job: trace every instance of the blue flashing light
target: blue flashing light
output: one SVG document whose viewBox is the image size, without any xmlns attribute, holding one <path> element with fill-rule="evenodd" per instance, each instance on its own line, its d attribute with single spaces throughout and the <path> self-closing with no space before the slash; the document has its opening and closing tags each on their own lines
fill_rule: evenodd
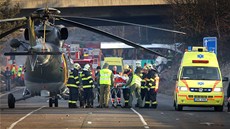
<svg viewBox="0 0 230 129">
<path fill-rule="evenodd" d="M 192 46 L 188 46 L 188 51 L 192 51 Z"/>
</svg>

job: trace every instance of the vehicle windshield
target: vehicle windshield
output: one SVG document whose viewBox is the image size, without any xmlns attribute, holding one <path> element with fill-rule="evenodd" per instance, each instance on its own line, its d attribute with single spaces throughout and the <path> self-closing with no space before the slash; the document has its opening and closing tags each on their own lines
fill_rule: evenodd
<svg viewBox="0 0 230 129">
<path fill-rule="evenodd" d="M 220 80 L 220 75 L 218 69 L 219 68 L 213 67 L 183 67 L 182 72 L 181 78 L 179 79 L 184 80 Z"/>
</svg>

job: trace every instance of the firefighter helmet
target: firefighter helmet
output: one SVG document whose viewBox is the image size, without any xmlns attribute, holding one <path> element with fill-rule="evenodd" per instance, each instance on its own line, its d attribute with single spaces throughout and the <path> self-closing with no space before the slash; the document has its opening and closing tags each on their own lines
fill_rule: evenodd
<svg viewBox="0 0 230 129">
<path fill-rule="evenodd" d="M 80 63 L 74 63 L 74 68 L 78 70 L 82 67 L 78 64 Z"/>
<path fill-rule="evenodd" d="M 87 72 L 90 68 L 90 66 L 91 65 L 87 64 L 85 65 L 83 70 L 87 70 Z"/>
<path fill-rule="evenodd" d="M 147 64 L 146 68 L 147 66 L 147 69 L 151 70 L 149 69 L 153 69 L 153 68 L 152 64 Z"/>
<path fill-rule="evenodd" d="M 130 69 L 129 65 L 125 64 L 124 66 L 124 70 L 129 70 Z"/>
</svg>

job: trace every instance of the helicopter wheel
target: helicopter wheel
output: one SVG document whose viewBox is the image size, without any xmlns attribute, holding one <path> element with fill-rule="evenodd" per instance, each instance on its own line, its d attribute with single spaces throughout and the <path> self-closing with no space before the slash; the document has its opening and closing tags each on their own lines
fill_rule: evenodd
<svg viewBox="0 0 230 129">
<path fill-rule="evenodd" d="M 58 107 L 58 97 L 55 97 L 54 102 L 55 107 Z"/>
<path fill-rule="evenodd" d="M 8 97 L 8 107 L 11 108 L 15 108 L 15 98 L 13 94 L 9 94 Z"/>
<path fill-rule="evenodd" d="M 49 107 L 52 107 L 53 106 L 53 102 L 52 98 L 49 98 Z"/>
<path fill-rule="evenodd" d="M 53 103 L 55 107 L 58 107 L 58 97 L 52 97 L 54 98 L 49 98 L 49 107 L 53 107 Z"/>
</svg>

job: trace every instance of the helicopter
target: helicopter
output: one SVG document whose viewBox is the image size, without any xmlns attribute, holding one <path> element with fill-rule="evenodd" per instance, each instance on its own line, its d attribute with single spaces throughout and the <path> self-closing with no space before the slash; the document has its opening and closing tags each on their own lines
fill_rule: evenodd
<svg viewBox="0 0 230 129">
<path fill-rule="evenodd" d="M 64 52 L 59 49 L 62 48 L 64 42 L 68 37 L 68 30 L 65 26 L 61 25 L 56 25 L 55 22 L 57 20 L 74 26 L 83 29 L 97 33 L 108 37 L 124 43 L 131 46 L 159 56 L 166 57 L 162 54 L 154 51 L 144 47 L 138 44 L 123 38 L 91 26 L 78 22 L 77 22 L 78 19 L 93 20 L 111 22 L 117 23 L 125 25 L 130 25 L 150 28 L 162 31 L 165 31 L 174 33 L 185 34 L 184 32 L 149 26 L 119 21 L 105 19 L 84 17 L 79 17 L 61 16 L 60 11 L 54 8 L 40 8 L 33 12 L 29 16 L 9 19 L 4 19 L 0 20 L 0 23 L 6 22 L 23 21 L 23 24 L 12 29 L 4 33 L 0 34 L 0 39 L 12 33 L 21 28 L 26 28 L 24 32 L 24 37 L 27 42 L 16 40 L 18 39 L 11 39 L 10 46 L 15 49 L 19 48 L 20 46 L 24 47 L 26 51 L 22 51 L 8 52 L 3 54 L 6 56 L 27 56 L 25 64 L 25 87 L 22 98 L 16 99 L 12 93 L 8 95 L 8 108 L 15 108 L 15 102 L 31 97 L 36 96 L 44 96 L 49 97 L 49 107 L 53 106 L 58 107 L 58 95 L 63 93 L 67 88 L 65 84 L 68 78 L 68 58 L 66 57 Z M 76 21 L 70 20 L 67 18 L 74 18 Z M 24 44 L 29 44 L 27 46 Z"/>
</svg>

